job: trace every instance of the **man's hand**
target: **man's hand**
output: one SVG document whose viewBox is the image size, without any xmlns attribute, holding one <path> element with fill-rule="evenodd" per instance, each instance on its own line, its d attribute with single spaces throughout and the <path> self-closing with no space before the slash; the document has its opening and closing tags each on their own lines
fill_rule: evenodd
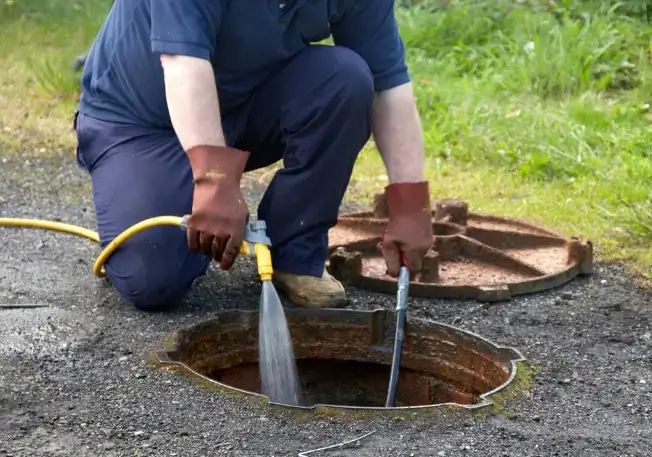
<svg viewBox="0 0 652 457">
<path fill-rule="evenodd" d="M 194 177 L 195 188 L 194 189 L 192 213 L 187 221 L 188 228 L 187 232 L 189 249 L 193 252 L 203 252 L 212 256 L 215 261 L 219 262 L 222 269 L 227 270 L 232 266 L 239 252 L 243 239 L 246 224 L 249 218 L 249 210 L 240 189 L 240 181 L 249 156 L 248 152 L 222 146 L 196 146 L 187 151 Z"/>
<path fill-rule="evenodd" d="M 391 184 L 385 188 L 385 195 L 389 219 L 388 227 L 379 246 L 387 265 L 387 273 L 395 278 L 398 274 L 401 266 L 405 265 L 409 271 L 415 273 L 421 271 L 423 258 L 431 248 L 433 244 L 433 233 L 428 182 L 420 182 L 418 183 L 397 183 Z"/>
</svg>

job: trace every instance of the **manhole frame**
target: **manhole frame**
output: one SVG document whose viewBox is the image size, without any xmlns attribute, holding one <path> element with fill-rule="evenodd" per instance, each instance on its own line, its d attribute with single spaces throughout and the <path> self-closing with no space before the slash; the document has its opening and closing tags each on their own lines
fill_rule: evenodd
<svg viewBox="0 0 652 457">
<path fill-rule="evenodd" d="M 486 408 L 494 404 L 491 397 L 507 388 L 516 378 L 518 374 L 518 364 L 527 360 L 519 350 L 513 347 L 500 345 L 487 338 L 481 336 L 474 332 L 437 321 L 407 316 L 408 322 L 416 322 L 434 325 L 464 334 L 468 337 L 479 340 L 505 355 L 509 360 L 510 373 L 508 378 L 499 386 L 485 393 L 477 395 L 480 401 L 474 404 L 465 404 L 453 402 L 446 402 L 424 405 L 387 407 L 378 407 L 317 403 L 309 406 L 291 405 L 272 401 L 269 397 L 260 393 L 250 391 L 217 381 L 195 370 L 185 363 L 172 358 L 171 354 L 176 351 L 178 335 L 184 330 L 181 329 L 170 333 L 166 339 L 166 350 L 151 352 L 154 368 L 180 370 L 190 377 L 221 390 L 263 400 L 269 405 L 297 411 L 314 412 L 325 408 L 344 412 L 348 411 L 393 412 L 434 410 L 446 408 L 457 407 L 466 410 L 477 410 Z M 258 310 L 224 310 L 184 328 L 189 329 L 214 320 L 222 315 L 258 315 Z M 370 314 L 374 316 L 380 313 L 387 315 L 396 315 L 393 310 L 380 308 L 373 310 L 341 309 L 331 310 L 340 313 Z M 317 314 L 329 310 L 297 309 L 285 309 L 286 314 Z"/>
<path fill-rule="evenodd" d="M 567 237 L 547 228 L 523 219 L 480 213 L 470 212 L 466 202 L 454 199 L 444 199 L 434 202 L 431 215 L 434 227 L 444 225 L 455 233 L 450 235 L 434 235 L 435 245 L 424 262 L 424 271 L 430 259 L 438 266 L 439 256 L 436 250 L 437 243 L 458 237 L 474 242 L 464 234 L 467 220 L 504 224 L 527 229 L 538 235 L 563 243 L 567 253 L 567 266 L 551 274 L 546 274 L 512 282 L 504 282 L 496 285 L 466 284 L 461 285 L 443 284 L 413 278 L 410 283 L 410 295 L 415 297 L 449 299 L 471 299 L 482 302 L 495 302 L 511 300 L 515 296 L 537 293 L 556 288 L 568 283 L 577 277 L 591 275 L 593 271 L 593 245 L 591 241 L 578 236 Z M 359 264 L 362 260 L 354 257 L 362 251 L 368 251 L 380 241 L 380 235 L 370 235 L 349 242 L 341 243 L 329 240 L 327 256 L 327 267 L 329 272 L 339 280 L 347 285 L 369 291 L 393 295 L 396 291 L 396 279 L 365 275 Z M 340 214 L 336 225 L 329 232 L 329 236 L 339 230 L 358 229 L 362 231 L 367 227 L 377 230 L 381 227 L 385 228 L 388 222 L 383 194 L 376 194 L 374 198 L 373 209 Z M 334 267 L 334 258 L 338 261 Z"/>
</svg>

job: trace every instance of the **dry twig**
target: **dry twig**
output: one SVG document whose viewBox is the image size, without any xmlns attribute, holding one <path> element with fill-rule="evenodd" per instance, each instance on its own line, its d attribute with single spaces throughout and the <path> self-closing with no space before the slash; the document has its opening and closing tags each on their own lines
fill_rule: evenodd
<svg viewBox="0 0 652 457">
<path fill-rule="evenodd" d="M 332 449 L 337 448 L 341 448 L 347 445 L 354 443 L 363 439 L 377 432 L 375 430 L 360 437 L 344 442 L 317 449 L 306 451 L 300 452 L 297 457 L 305 457 L 309 455 L 314 453 Z"/>
</svg>

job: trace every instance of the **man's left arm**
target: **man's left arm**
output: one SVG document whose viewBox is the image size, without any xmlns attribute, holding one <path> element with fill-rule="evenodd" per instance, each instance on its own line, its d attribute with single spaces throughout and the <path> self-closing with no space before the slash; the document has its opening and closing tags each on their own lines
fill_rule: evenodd
<svg viewBox="0 0 652 457">
<path fill-rule="evenodd" d="M 394 13 L 394 0 L 342 0 L 341 5 L 341 18 L 332 24 L 332 33 L 335 44 L 352 49 L 362 57 L 370 67 L 373 76 L 376 93 L 373 109 L 372 132 L 377 147 L 386 167 L 390 183 L 405 182 L 416 182 L 424 180 L 424 166 L 423 137 L 421 124 L 406 62 L 404 45 L 399 33 Z"/>
<path fill-rule="evenodd" d="M 423 133 L 411 83 L 405 83 L 376 94 L 373 106 L 372 123 L 372 129 L 375 142 L 386 166 L 390 183 L 425 181 L 424 160 Z"/>
<path fill-rule="evenodd" d="M 380 245 L 390 275 L 396 277 L 402 265 L 406 265 L 411 272 L 421 271 L 423 258 L 432 246 L 433 240 L 429 188 L 425 180 L 423 134 L 405 58 L 405 51 L 395 18 L 393 0 L 340 0 L 341 9 L 339 18 L 331 23 L 331 30 L 335 44 L 352 49 L 364 59 L 371 69 L 376 93 L 372 114 L 372 133 L 387 170 L 390 183 L 385 189 L 389 221 L 387 230 Z"/>
</svg>

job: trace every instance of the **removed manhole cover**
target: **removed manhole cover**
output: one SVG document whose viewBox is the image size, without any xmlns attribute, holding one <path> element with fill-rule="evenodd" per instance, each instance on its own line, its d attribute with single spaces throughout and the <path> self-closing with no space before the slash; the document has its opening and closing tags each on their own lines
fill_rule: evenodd
<svg viewBox="0 0 652 457">
<path fill-rule="evenodd" d="M 336 408 L 393 409 L 384 407 L 389 379 L 395 329 L 395 314 L 390 311 L 327 310 L 293 309 L 286 312 L 294 347 L 302 390 L 302 404 L 297 408 L 310 409 L 322 405 Z M 500 347 L 474 334 L 444 324 L 408 317 L 397 395 L 397 408 L 434 407 L 452 403 L 469 409 L 491 405 L 489 397 L 507 386 L 516 376 L 516 362 L 524 359 L 515 349 Z M 170 350 L 158 354 L 158 362 L 163 365 L 173 365 L 222 388 L 260 396 L 260 379 L 258 367 L 258 311 L 223 311 L 213 319 L 177 332 Z"/>
<path fill-rule="evenodd" d="M 434 248 L 425 258 L 423 272 L 410 283 L 410 296 L 449 298 L 471 298 L 483 301 L 507 300 L 516 295 L 537 292 L 562 285 L 580 274 L 592 274 L 593 259 L 592 242 L 575 237 L 568 239 L 552 231 L 524 221 L 498 216 L 469 213 L 467 204 L 459 200 L 443 200 L 435 203 L 433 212 Z M 385 264 L 376 247 L 387 226 L 387 212 L 383 195 L 375 196 L 373 211 L 342 214 L 329 233 L 329 270 L 338 280 L 363 289 L 394 294 L 396 290 L 396 280 L 385 274 Z"/>
</svg>

